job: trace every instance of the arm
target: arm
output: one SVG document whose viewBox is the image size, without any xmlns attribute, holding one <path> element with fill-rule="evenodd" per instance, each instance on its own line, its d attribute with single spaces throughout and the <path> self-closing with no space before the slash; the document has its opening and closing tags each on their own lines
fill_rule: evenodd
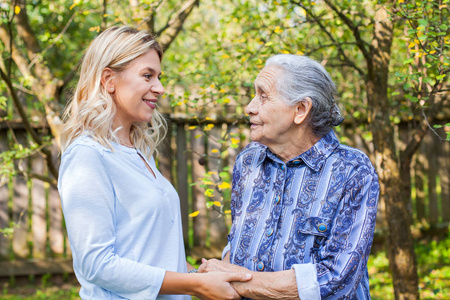
<svg viewBox="0 0 450 300">
<path fill-rule="evenodd" d="M 287 300 L 294 299 L 298 300 L 299 296 L 297 290 L 297 285 L 295 273 L 293 269 L 284 271 L 272 272 L 256 272 L 248 271 L 246 268 L 231 264 L 227 262 L 213 259 L 209 260 L 203 259 L 202 264 L 199 268 L 199 272 L 248 272 L 252 275 L 252 279 L 247 282 L 233 282 L 232 285 L 236 292 L 243 297 L 254 299 L 259 299 L 268 300 L 272 299 Z M 229 259 L 228 253 L 224 258 L 224 260 Z"/>
<path fill-rule="evenodd" d="M 251 279 L 250 271 L 246 270 L 241 273 L 235 273 L 215 272 L 200 274 L 192 274 L 169 272 L 167 270 L 163 283 L 161 287 L 160 294 L 186 294 L 197 297 L 201 299 L 209 299 L 213 300 L 218 299 L 240 299 L 240 297 L 232 287 L 229 282 L 236 282 L 247 281 Z"/>
<path fill-rule="evenodd" d="M 115 251 L 115 224 L 116 220 L 114 194 L 113 186 L 109 180 L 108 169 L 103 163 L 101 155 L 98 151 L 86 146 L 76 146 L 76 150 L 65 154 L 61 168 L 59 186 L 68 231 L 72 250 L 75 269 L 82 284 L 90 283 L 128 299 L 155 299 L 158 294 L 188 294 L 195 295 L 204 299 L 239 299 L 239 296 L 230 285 L 229 281 L 243 281 L 251 279 L 242 273 L 182 274 L 168 271 L 121 257 Z"/>
<path fill-rule="evenodd" d="M 232 284 L 240 295 L 256 299 L 318 299 L 325 298 L 332 295 L 344 297 L 353 294 L 365 272 L 372 241 L 376 215 L 378 194 L 379 189 L 377 175 L 364 165 L 360 169 L 355 171 L 347 182 L 334 218 L 330 234 L 315 257 L 315 263 L 297 264 L 292 266 L 294 270 L 270 273 L 252 272 L 253 278 L 250 282 L 243 284 Z M 208 261 L 207 265 L 199 267 L 199 271 L 217 270 L 222 271 L 237 271 L 239 267 L 216 261 Z M 229 253 L 225 252 L 224 261 L 229 261 Z M 297 295 L 287 295 L 292 291 L 298 293 Z"/>
<path fill-rule="evenodd" d="M 91 283 L 126 298 L 156 298 L 165 274 L 165 270 L 136 262 L 117 255 L 115 249 L 115 224 L 116 218 L 115 213 L 114 192 L 112 184 L 109 179 L 107 167 L 103 163 L 100 152 L 90 147 L 77 145 L 68 152 L 64 154 L 60 172 L 59 189 L 61 197 L 63 210 L 73 256 L 74 266 L 82 283 Z"/>
</svg>

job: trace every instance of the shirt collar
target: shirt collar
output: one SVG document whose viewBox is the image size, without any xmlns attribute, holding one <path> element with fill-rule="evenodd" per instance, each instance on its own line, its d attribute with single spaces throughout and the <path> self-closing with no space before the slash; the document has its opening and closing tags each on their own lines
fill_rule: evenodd
<svg viewBox="0 0 450 300">
<path fill-rule="evenodd" d="M 331 129 L 330 132 L 322 138 L 308 150 L 300 155 L 290 160 L 288 163 L 291 162 L 300 160 L 304 162 L 307 166 L 316 172 L 320 170 L 325 162 L 325 161 L 333 152 L 340 144 L 334 132 Z M 277 161 L 282 162 L 276 155 L 271 152 L 267 146 L 261 145 L 265 150 L 263 150 L 258 159 L 258 166 L 267 158 Z"/>
</svg>

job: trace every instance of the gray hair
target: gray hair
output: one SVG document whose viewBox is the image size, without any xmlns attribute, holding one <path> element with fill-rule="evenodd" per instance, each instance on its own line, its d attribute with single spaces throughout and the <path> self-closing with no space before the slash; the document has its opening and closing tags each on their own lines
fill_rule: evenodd
<svg viewBox="0 0 450 300">
<path fill-rule="evenodd" d="M 312 107 L 308 118 L 308 122 L 314 134 L 319 137 L 323 137 L 331 130 L 333 126 L 338 126 L 344 119 L 341 115 L 340 110 L 335 101 L 335 96 L 337 92 L 335 84 L 326 70 L 320 63 L 308 57 L 288 54 L 283 54 L 270 57 L 266 62 L 265 66 L 279 66 L 283 71 L 282 80 L 277 80 L 277 89 L 288 105 L 294 105 L 308 97 L 312 100 Z"/>
</svg>

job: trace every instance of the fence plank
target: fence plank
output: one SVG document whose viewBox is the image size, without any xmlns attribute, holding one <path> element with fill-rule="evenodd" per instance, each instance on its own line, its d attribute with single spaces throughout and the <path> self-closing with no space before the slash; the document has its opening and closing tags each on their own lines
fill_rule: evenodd
<svg viewBox="0 0 450 300">
<path fill-rule="evenodd" d="M 4 229 L 9 226 L 9 212 L 8 203 L 9 199 L 8 184 L 9 178 L 0 176 L 0 229 Z M 10 245 L 10 241 L 4 234 L 0 233 L 0 260 L 4 260 L 8 258 L 8 256 Z M 0 131 L 0 153 L 8 149 L 8 143 L 6 131 Z"/>
<path fill-rule="evenodd" d="M 425 148 L 424 141 L 419 150 L 416 154 L 414 168 L 414 174 L 415 192 L 416 196 L 415 202 L 416 220 L 420 222 L 426 219 L 425 190 L 426 167 Z"/>
<path fill-rule="evenodd" d="M 207 234 L 207 229 L 206 200 L 203 188 L 201 188 L 198 184 L 193 186 L 192 211 L 199 211 L 199 214 L 193 219 L 194 241 L 194 246 L 198 246 L 205 247 Z M 192 178 L 193 182 L 200 182 L 199 178 L 203 177 L 205 173 L 205 168 L 206 160 L 204 156 L 205 152 L 204 138 L 204 134 L 202 130 L 198 128 L 191 131 L 192 162 Z"/>
<path fill-rule="evenodd" d="M 158 164 L 158 168 L 162 175 L 173 184 L 172 169 L 172 160 L 173 156 L 172 147 L 172 126 L 170 121 L 167 117 L 168 123 L 168 131 L 164 139 L 161 143 L 159 147 Z"/>
<path fill-rule="evenodd" d="M 221 140 L 222 130 L 219 126 L 215 126 L 209 133 L 208 144 L 208 170 L 213 173 L 210 173 L 214 183 L 220 183 L 219 173 L 221 170 L 221 159 L 220 155 L 221 145 L 218 141 Z M 218 248 L 222 248 L 226 245 L 227 237 L 227 227 L 225 223 L 225 220 L 220 212 L 220 208 L 214 205 L 213 205 L 209 213 L 210 227 L 210 243 L 212 247 Z M 215 190 L 212 200 L 222 203 L 222 200 L 218 190 Z"/>
<path fill-rule="evenodd" d="M 29 194 L 26 179 L 21 175 L 17 175 L 13 180 L 14 191 L 13 202 L 13 221 L 17 226 L 14 231 L 13 240 L 13 246 L 14 256 L 22 258 L 27 258 L 29 254 L 27 242 L 28 222 L 28 208 Z"/>
<path fill-rule="evenodd" d="M 187 246 L 189 243 L 189 238 L 188 234 L 189 230 L 188 214 L 189 210 L 188 203 L 188 179 L 187 150 L 187 141 L 185 124 L 180 123 L 177 124 L 176 147 L 176 153 L 177 171 L 176 175 L 177 181 L 177 188 L 180 199 L 180 203 L 182 220 L 184 242 Z"/>
<path fill-rule="evenodd" d="M 450 222 L 450 143 L 446 143 L 440 144 L 439 169 L 440 182 L 441 188 L 442 218 L 444 222 Z"/>
<path fill-rule="evenodd" d="M 32 209 L 32 222 L 33 250 L 33 258 L 37 259 L 41 259 L 45 258 L 46 250 L 46 199 L 44 182 L 38 179 L 32 179 L 31 197 Z M 37 154 L 31 158 L 31 172 L 37 174 L 44 174 L 45 170 L 45 159 L 41 155 Z"/>
<path fill-rule="evenodd" d="M 50 185 L 48 202 L 49 210 L 49 240 L 51 252 L 53 257 L 61 257 L 64 252 L 64 240 L 62 222 L 63 224 L 62 215 L 61 204 L 59 195 L 58 190 L 54 187 Z"/>
<path fill-rule="evenodd" d="M 431 225 L 436 225 L 439 220 L 439 213 L 438 204 L 436 179 L 437 175 L 438 165 L 436 153 L 436 145 L 437 141 L 432 137 L 431 137 L 429 133 L 426 140 L 427 144 L 427 155 L 429 163 L 429 167 L 427 172 L 428 186 L 428 190 L 429 204 L 428 202 L 429 210 L 429 221 Z"/>
</svg>

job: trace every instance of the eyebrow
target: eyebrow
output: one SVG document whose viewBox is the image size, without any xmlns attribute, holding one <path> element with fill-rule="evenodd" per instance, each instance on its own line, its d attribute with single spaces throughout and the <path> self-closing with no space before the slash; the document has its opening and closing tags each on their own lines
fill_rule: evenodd
<svg viewBox="0 0 450 300">
<path fill-rule="evenodd" d="M 153 69 L 149 67 L 146 67 L 142 70 L 147 70 L 151 73 L 156 74 L 158 73 Z M 158 75 L 158 77 L 162 75 L 162 73 L 161 71 Z"/>
<path fill-rule="evenodd" d="M 264 90 L 261 85 L 260 85 L 256 83 L 255 84 L 254 86 L 256 91 L 257 90 L 264 92 Z"/>
</svg>

